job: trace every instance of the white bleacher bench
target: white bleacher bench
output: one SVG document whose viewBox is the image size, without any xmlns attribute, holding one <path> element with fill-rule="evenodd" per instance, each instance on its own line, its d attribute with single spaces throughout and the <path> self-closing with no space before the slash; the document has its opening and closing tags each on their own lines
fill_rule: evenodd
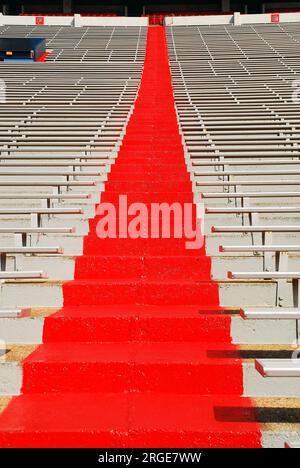
<svg viewBox="0 0 300 468">
<path fill-rule="evenodd" d="M 66 171 L 62 170 L 42 171 L 41 170 L 35 171 L 29 171 L 31 170 L 23 171 L 5 171 L 0 169 L 0 176 L 20 176 L 24 177 L 31 176 L 51 176 L 74 177 L 72 176 L 81 177 L 85 177 L 87 176 L 91 177 L 99 177 L 104 173 L 97 171 L 86 171 L 70 170 Z"/>
<path fill-rule="evenodd" d="M 14 237 L 14 241 L 16 248 L 21 246 L 26 247 L 29 241 L 32 242 L 36 241 L 40 235 L 51 234 L 75 234 L 76 229 L 72 227 L 61 227 L 63 228 L 55 227 L 32 227 L 28 228 L 24 227 L 12 227 L 8 228 L 0 228 L 0 234 L 12 234 Z"/>
<path fill-rule="evenodd" d="M 22 193 L 10 195 L 0 193 L 0 200 L 31 200 L 33 201 L 40 200 L 40 204 L 42 208 L 51 208 L 51 202 L 56 202 L 54 201 L 60 202 L 66 200 L 77 200 L 79 201 L 84 200 L 88 200 L 92 198 L 91 194 L 72 193 L 54 194 L 34 194 L 36 193 L 28 194 L 29 193 L 24 194 Z"/>
<path fill-rule="evenodd" d="M 32 160 L 38 160 L 45 161 L 49 163 L 49 160 L 54 162 L 60 161 L 69 160 L 73 162 L 82 162 L 82 160 L 104 160 L 110 162 L 114 162 L 115 158 L 116 158 L 116 154 L 110 153 L 106 155 L 104 154 L 98 155 L 100 154 L 87 154 L 75 155 L 66 153 L 57 155 L 58 154 L 34 154 L 30 155 L 26 154 L 15 154 L 7 156 L 1 155 L 0 151 L 0 161 L 7 161 L 9 162 L 13 160 L 20 160 L 21 163 Z"/>
<path fill-rule="evenodd" d="M 258 214 L 295 214 L 300 213 L 300 207 L 287 206 L 281 207 L 276 206 L 260 207 L 261 206 L 255 207 L 205 207 L 205 214 L 209 215 L 214 214 L 231 214 L 242 215 L 242 223 L 245 223 L 244 215 L 247 215 L 248 222 L 250 226 L 258 224 Z"/>
<path fill-rule="evenodd" d="M 37 228 L 15 227 L 9 227 L 7 228 L 0 228 L 0 234 L 5 234 L 9 233 L 18 234 L 48 234 L 46 233 L 53 234 L 64 234 L 69 233 L 73 234 L 76 232 L 75 228 L 71 227 L 70 229 L 69 227 L 63 228 L 55 227 L 43 228 L 45 227 Z"/>
<path fill-rule="evenodd" d="M 198 187 L 204 186 L 205 187 L 211 186 L 228 187 L 235 187 L 235 191 L 237 186 L 275 186 L 277 187 L 289 185 L 289 186 L 298 185 L 298 180 L 244 180 L 222 181 L 218 180 L 214 181 L 200 181 L 195 181 L 195 186 Z"/>
<path fill-rule="evenodd" d="M 209 198 L 248 198 L 266 198 L 273 197 L 271 198 L 284 197 L 300 197 L 300 192 L 265 192 L 261 191 L 263 192 L 246 192 L 230 193 L 210 192 L 212 193 L 206 192 L 200 193 L 200 197 L 204 199 Z"/>
<path fill-rule="evenodd" d="M 275 271 L 284 271 L 288 269 L 288 253 L 296 252 L 300 252 L 300 245 L 269 245 L 237 246 L 225 246 L 221 245 L 219 248 L 219 252 L 224 253 L 228 252 L 231 253 L 253 253 L 251 254 L 263 253 L 264 260 L 263 265 L 264 271 L 270 271 L 275 267 Z M 275 255 L 275 260 L 273 263 L 272 253 L 276 254 Z"/>
<path fill-rule="evenodd" d="M 279 176 L 286 175 L 300 175 L 300 170 L 289 170 L 283 169 L 281 170 L 258 170 L 254 171 L 250 170 L 238 171 L 233 170 L 229 171 L 207 171 L 199 172 L 195 171 L 194 173 L 195 177 L 212 176 L 224 177 L 229 176 L 227 177 L 234 176 L 258 176 L 256 175 L 264 176 L 281 175 Z"/>
<path fill-rule="evenodd" d="M 70 181 L 66 180 L 56 180 L 46 181 L 34 180 L 18 181 L 13 180 L 9 181 L 0 181 L 0 187 L 55 187 L 59 194 L 62 187 L 66 187 L 67 189 L 70 187 L 95 187 L 98 183 L 94 181 L 84 181 L 74 180 Z"/>
<path fill-rule="evenodd" d="M 5 216 L 12 215 L 16 216 L 20 215 L 23 216 L 29 215 L 31 218 L 31 227 L 41 227 L 42 216 L 66 215 L 83 214 L 85 212 L 81 209 L 73 208 L 25 208 L 13 209 L 7 208 L 5 209 L 0 209 L 0 216 Z"/>
<path fill-rule="evenodd" d="M 220 159 L 219 161 L 209 161 L 205 162 L 201 161 L 192 161 L 191 166 L 194 167 L 212 167 L 233 166 L 252 166 L 250 165 L 258 166 L 265 165 L 263 166 L 274 165 L 300 165 L 300 160 L 290 159 L 284 160 L 280 159 L 253 161 L 249 160 L 228 160 L 224 159 L 224 160 Z"/>
<path fill-rule="evenodd" d="M 83 209 L 71 208 L 17 208 L 2 208 L 4 209 L 0 209 L 0 215 L 12 215 L 35 214 L 40 214 L 38 215 L 45 214 L 49 215 L 56 214 L 83 214 Z"/>
<path fill-rule="evenodd" d="M 7 254 L 62 254 L 64 250 L 60 247 L 17 247 L 19 248 L 13 247 L 4 247 L 0 246 L 0 255 Z"/>
<path fill-rule="evenodd" d="M 62 200 L 66 199 L 67 200 L 72 199 L 76 200 L 79 199 L 89 199 L 93 196 L 90 194 L 73 193 L 69 194 L 34 194 L 36 193 L 29 194 L 25 194 L 19 193 L 21 194 L 14 194 L 10 195 L 4 194 L 0 194 L 0 200 L 22 199 L 31 200 L 45 199 L 50 200 Z"/>
<path fill-rule="evenodd" d="M 197 158 L 214 158 L 212 159 L 222 158 L 222 162 L 226 162 L 226 158 L 237 158 L 241 159 L 242 157 L 247 158 L 274 158 L 274 156 L 279 157 L 300 157 L 300 152 L 296 150 L 294 151 L 280 151 L 277 147 L 277 150 L 273 151 L 242 151 L 244 152 L 238 151 L 233 151 L 221 152 L 218 147 L 218 152 L 214 151 L 208 152 L 203 151 L 195 150 L 190 151 L 190 157 L 192 161 Z"/>
<path fill-rule="evenodd" d="M 233 226 L 229 225 L 227 226 L 211 226 L 211 233 L 234 233 L 263 232 L 300 232 L 300 226 L 294 225 L 296 226 L 283 225 L 277 226 L 279 225 L 269 226 L 262 225 L 260 226 Z"/>
<path fill-rule="evenodd" d="M 80 162 L 75 160 L 71 161 L 62 161 L 58 160 L 58 161 L 54 160 L 50 162 L 42 160 L 40 162 L 34 161 L 21 161 L 17 163 L 8 160 L 0 162 L 0 167 L 19 167 L 17 168 L 24 167 L 42 167 L 40 166 L 47 167 L 73 167 L 71 166 L 80 167 L 97 167 L 101 166 L 101 170 L 104 171 L 108 164 L 107 162 L 99 162 L 97 161 L 93 162 L 87 161 L 89 162 Z M 1 161 L 1 156 L 0 159 Z"/>
<path fill-rule="evenodd" d="M 252 213 L 300 213 L 300 207 L 274 207 L 270 206 L 270 207 L 232 207 L 213 207 L 205 208 L 205 214 L 232 214 L 247 213 L 245 214 Z"/>
<path fill-rule="evenodd" d="M 0 280 L 30 279 L 46 279 L 48 278 L 47 274 L 43 271 L 6 271 L 4 272 L 0 271 Z"/>
<path fill-rule="evenodd" d="M 261 238 L 260 242 L 264 245 L 268 245 L 272 244 L 273 238 L 273 233 L 300 233 L 300 226 L 295 225 L 291 226 L 282 224 L 284 225 L 265 226 L 267 225 L 256 226 L 250 225 L 252 226 L 211 226 L 211 233 L 233 233 L 250 234 L 252 239 L 253 245 L 256 245 L 254 235 L 257 233 L 261 234 Z"/>
<path fill-rule="evenodd" d="M 2 309 L 4 310 L 0 310 L 0 318 L 15 318 L 20 317 L 22 313 L 22 309 Z"/>
<path fill-rule="evenodd" d="M 244 320 L 251 319 L 265 320 L 267 319 L 276 320 L 280 319 L 281 320 L 300 320 L 300 308 L 241 308 L 240 311 L 240 315 Z"/>
<path fill-rule="evenodd" d="M 285 448 L 294 448 L 298 449 L 296 448 L 300 449 L 300 440 L 299 442 L 295 442 L 290 441 L 286 442 L 285 443 Z"/>
<path fill-rule="evenodd" d="M 268 280 L 277 279 L 287 279 L 300 280 L 300 272 L 228 272 L 228 278 L 233 279 L 264 279 Z"/>
<path fill-rule="evenodd" d="M 255 360 L 255 367 L 258 372 L 264 377 L 300 377 L 300 359 L 259 359 Z"/>
<path fill-rule="evenodd" d="M 222 252 L 300 252 L 300 245 L 279 245 L 275 246 L 271 245 L 266 245 L 244 246 L 225 246 L 221 245 L 220 247 L 219 245 L 219 251 Z"/>
<path fill-rule="evenodd" d="M 5 271 L 7 264 L 7 256 L 15 256 L 14 266 L 15 270 L 20 270 L 20 261 L 19 256 L 22 255 L 29 255 L 27 254 L 36 255 L 59 255 L 63 254 L 63 249 L 60 247 L 30 247 L 26 246 L 12 247 L 4 247 L 0 246 L 0 261 L 1 271 Z"/>
</svg>

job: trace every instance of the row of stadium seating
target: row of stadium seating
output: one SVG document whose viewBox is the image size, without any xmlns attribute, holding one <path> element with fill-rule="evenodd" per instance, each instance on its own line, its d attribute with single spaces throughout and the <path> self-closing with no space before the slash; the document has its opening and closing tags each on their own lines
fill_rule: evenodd
<svg viewBox="0 0 300 468">
<path fill-rule="evenodd" d="M 126 76 L 131 73 L 135 74 L 135 67 L 139 70 L 141 66 L 138 62 L 143 62 L 143 51 L 145 46 L 146 36 L 146 27 L 141 27 L 121 28 L 107 27 L 103 28 L 95 27 L 72 28 L 67 26 L 43 26 L 43 36 L 46 40 L 46 48 L 52 52 L 47 56 L 47 61 L 53 62 L 65 62 L 65 67 L 69 67 L 66 62 L 70 62 L 70 68 L 76 68 L 73 63 L 90 62 L 102 62 L 115 63 L 114 68 L 119 70 L 119 62 L 123 62 L 126 68 L 125 76 L 122 69 L 120 71 L 120 77 Z M 40 37 L 41 32 L 38 26 L 4 26 L 0 28 L 0 37 Z M 41 66 L 41 75 L 44 74 L 46 79 L 50 69 L 52 69 L 52 63 L 49 67 Z M 24 72 L 32 70 L 31 64 L 26 67 L 24 63 Z M 13 66 L 10 63 L 9 70 Z M 125 65 L 129 61 L 130 65 Z"/>
<path fill-rule="evenodd" d="M 1 149 L 0 191 L 3 241 L 7 247 L 10 261 L 3 260 L 2 278 L 51 277 L 58 279 L 67 278 L 71 270 L 67 273 L 57 268 L 58 264 L 53 263 L 52 267 L 47 268 L 45 255 L 53 254 L 59 257 L 66 248 L 47 248 L 53 242 L 65 241 L 68 255 L 75 253 L 69 245 L 69 235 L 77 226 L 77 234 L 86 232 L 89 216 L 93 216 L 93 203 L 120 146 L 124 133 L 124 128 L 131 112 L 137 91 L 144 58 L 146 28 L 82 28 L 78 31 L 67 27 L 44 27 L 43 32 L 47 40 L 47 47 L 53 47 L 48 64 L 22 64 L 22 74 L 19 64 L 3 64 L 1 72 L 7 86 L 7 102 L 1 105 L 0 131 Z M 27 36 L 32 37 L 38 35 L 35 27 L 1 27 L 1 37 Z M 26 254 L 23 258 L 25 271 L 21 272 L 20 264 L 16 265 L 16 257 Z M 18 271 L 10 272 L 10 266 L 15 266 Z M 42 255 L 29 257 L 29 252 Z M 37 263 L 35 270 L 32 260 Z M 45 274 L 39 269 L 47 269 Z M 6 255 L 2 248 L 2 256 Z"/>
<path fill-rule="evenodd" d="M 258 321 L 257 328 L 264 327 L 264 320 L 276 321 L 281 330 L 277 337 L 265 336 L 268 342 L 274 345 L 293 342 L 296 347 L 299 339 L 297 321 L 300 317 L 299 301 L 300 257 L 299 158 L 300 128 L 299 105 L 293 101 L 293 82 L 299 74 L 298 46 L 300 30 L 298 24 L 276 26 L 249 25 L 237 29 L 231 26 L 197 27 L 174 27 L 168 27 L 168 40 L 176 106 L 186 153 L 186 160 L 191 172 L 196 200 L 204 204 L 207 253 L 212 256 L 212 270 L 214 278 L 220 282 L 228 281 L 228 290 L 221 288 L 221 300 L 223 305 L 249 305 L 241 310 L 241 317 Z M 276 359 L 276 352 L 268 359 L 256 359 L 256 368 L 262 376 L 286 378 L 292 395 L 299 393 L 299 383 L 294 377 L 300 377 L 300 361 L 293 359 Z M 286 323 L 294 319 L 294 331 L 293 336 L 284 338 Z M 271 380 L 272 394 L 281 395 L 280 380 L 279 387 Z"/>
<path fill-rule="evenodd" d="M 297 439 L 297 426 L 290 423 L 292 411 L 299 408 L 300 376 L 299 360 L 282 359 L 298 349 L 300 255 L 299 201 L 299 106 L 292 100 L 293 82 L 299 75 L 300 62 L 298 56 L 300 32 L 298 24 L 276 25 L 176 27 L 168 27 L 167 36 L 176 110 L 187 163 L 192 179 L 195 200 L 205 215 L 206 252 L 211 258 L 214 283 L 208 282 L 203 287 L 203 296 L 218 284 L 222 315 L 215 316 L 197 307 L 197 319 L 203 323 L 200 336 L 219 336 L 206 352 L 218 360 L 220 354 L 236 359 L 238 350 L 227 345 L 230 336 L 245 360 L 242 365 L 239 357 L 235 363 L 238 375 L 242 367 L 244 396 L 254 397 L 261 423 L 274 421 L 272 410 L 289 424 L 262 425 L 264 446 L 280 446 L 289 438 L 292 445 Z M 22 376 L 19 362 L 42 342 L 45 318 L 62 305 L 64 284 L 74 278 L 76 259 L 83 251 L 83 238 L 93 226 L 95 207 L 122 143 L 126 125 L 133 112 L 145 58 L 146 28 L 88 28 L 44 27 L 47 46 L 52 51 L 44 64 L 22 64 L 22 74 L 19 64 L 2 64 L 2 76 L 7 84 L 7 103 L 1 104 L 0 131 L 1 156 L 0 160 L 1 272 L 1 338 L 11 345 L 7 363 L 0 365 L 0 394 L 7 396 L 20 393 Z M 100 326 L 93 316 L 86 325 L 79 309 L 70 341 L 84 342 Z M 183 332 L 192 342 L 194 317 L 181 309 L 170 327 L 180 337 Z M 34 27 L 1 27 L 0 36 L 37 36 L 40 30 Z M 56 331 L 69 319 L 58 314 L 51 322 Z M 191 349 L 203 351 L 205 344 L 196 341 L 195 347 L 189 342 L 184 356 L 189 358 Z M 208 260 L 202 255 L 198 274 L 207 275 Z M 115 319 L 115 312 L 108 309 L 103 321 Z M 142 145 L 137 136 L 131 147 Z M 154 154 L 161 143 L 153 141 Z M 230 334 L 224 339 L 229 321 L 230 317 Z M 143 97 L 150 106 L 151 94 Z M 211 304 L 216 312 L 214 294 Z M 122 334 L 116 325 L 116 335 Z"/>
</svg>

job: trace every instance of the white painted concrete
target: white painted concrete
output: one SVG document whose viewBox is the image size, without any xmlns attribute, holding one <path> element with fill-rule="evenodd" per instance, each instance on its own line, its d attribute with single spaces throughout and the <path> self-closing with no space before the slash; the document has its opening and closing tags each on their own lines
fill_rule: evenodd
<svg viewBox="0 0 300 468">
<path fill-rule="evenodd" d="M 43 16 L 44 20 L 44 25 L 49 26 L 73 26 L 77 27 L 86 26 L 121 26 L 125 27 L 134 26 L 148 26 L 148 17 L 87 17 L 89 16 L 83 17 L 76 13 L 74 16 Z M 36 24 L 36 16 L 24 16 L 4 15 L 0 12 L 0 26 L 12 25 L 35 26 Z"/>
<path fill-rule="evenodd" d="M 244 395 L 254 397 L 300 397 L 300 378 L 282 378 L 284 377 L 266 378 L 262 377 L 256 370 L 252 362 L 243 362 L 243 373 Z"/>
<path fill-rule="evenodd" d="M 198 16 L 183 16 L 165 17 L 165 25 L 170 26 L 177 26 L 200 25 L 224 25 L 228 24 L 233 23 L 233 15 L 231 14 L 229 15 L 220 15 Z"/>
<path fill-rule="evenodd" d="M 234 316 L 231 320 L 231 335 L 233 343 L 238 344 L 291 344 L 295 343 L 296 337 L 296 320 L 245 320 L 238 316 Z"/>
<path fill-rule="evenodd" d="M 22 383 L 22 379 L 23 371 L 21 366 L 17 363 L 0 363 L 0 396 L 8 396 L 19 395 L 21 390 Z"/>
<path fill-rule="evenodd" d="M 165 17 L 165 24 L 169 26 L 177 26 L 200 25 L 219 25 L 234 24 L 238 26 L 245 24 L 272 24 L 272 13 L 264 14 L 241 14 L 237 11 L 236 13 L 228 15 L 195 16 L 185 16 Z M 280 13 L 280 23 L 300 22 L 300 13 L 294 13 Z"/>
<path fill-rule="evenodd" d="M 19 318 L 0 318 L 0 340 L 6 343 L 23 344 L 41 344 L 43 334 L 44 318 L 40 317 L 21 317 Z"/>
</svg>

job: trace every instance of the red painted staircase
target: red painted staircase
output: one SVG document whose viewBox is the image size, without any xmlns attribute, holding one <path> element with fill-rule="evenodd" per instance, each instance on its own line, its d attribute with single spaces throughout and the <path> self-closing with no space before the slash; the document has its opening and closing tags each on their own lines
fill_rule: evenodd
<svg viewBox="0 0 300 468">
<path fill-rule="evenodd" d="M 242 362 L 230 338 L 230 316 L 221 313 L 218 304 L 218 288 L 210 276 L 211 263 L 204 250 L 186 250 L 185 239 L 99 239 L 96 234 L 97 216 L 90 224 L 90 232 L 84 242 L 84 255 L 76 260 L 75 280 L 64 285 L 64 308 L 45 320 L 43 344 L 23 362 L 24 373 L 22 395 L 14 398 L 0 418 L 0 447 L 260 447 L 260 431 L 255 419 L 255 410 L 250 399 L 242 397 L 243 389 Z M 178 202 L 182 204 L 193 200 L 191 183 L 185 165 L 174 106 L 164 27 L 155 27 L 148 30 L 147 53 L 140 91 L 116 164 L 112 169 L 101 201 L 117 203 L 119 194 L 126 194 L 129 202 Z"/>
</svg>

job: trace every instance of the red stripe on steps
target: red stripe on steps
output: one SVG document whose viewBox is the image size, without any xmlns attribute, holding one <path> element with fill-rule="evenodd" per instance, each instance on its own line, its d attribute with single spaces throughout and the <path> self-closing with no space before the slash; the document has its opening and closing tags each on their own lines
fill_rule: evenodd
<svg viewBox="0 0 300 468">
<path fill-rule="evenodd" d="M 37 62 L 46 62 L 46 60 L 48 56 L 51 53 L 49 52 L 45 52 L 41 54 L 36 61 Z"/>
<path fill-rule="evenodd" d="M 260 431 L 255 419 L 255 410 L 250 399 L 242 397 L 243 389 L 242 361 L 230 337 L 230 318 L 219 309 L 218 290 L 210 275 L 211 263 L 204 250 L 186 250 L 185 239 L 99 239 L 95 232 L 98 217 L 90 221 L 90 232 L 84 241 L 84 255 L 76 260 L 75 280 L 64 285 L 64 308 L 44 321 L 44 344 L 24 360 L 23 395 L 14 398 L 0 418 L 0 446 L 22 447 L 260 447 Z M 185 166 L 174 106 L 164 28 L 149 28 L 145 66 L 139 96 L 115 165 L 109 175 L 102 201 L 118 203 L 118 194 L 128 194 L 128 202 L 180 202 L 192 202 L 192 186 Z"/>
</svg>

